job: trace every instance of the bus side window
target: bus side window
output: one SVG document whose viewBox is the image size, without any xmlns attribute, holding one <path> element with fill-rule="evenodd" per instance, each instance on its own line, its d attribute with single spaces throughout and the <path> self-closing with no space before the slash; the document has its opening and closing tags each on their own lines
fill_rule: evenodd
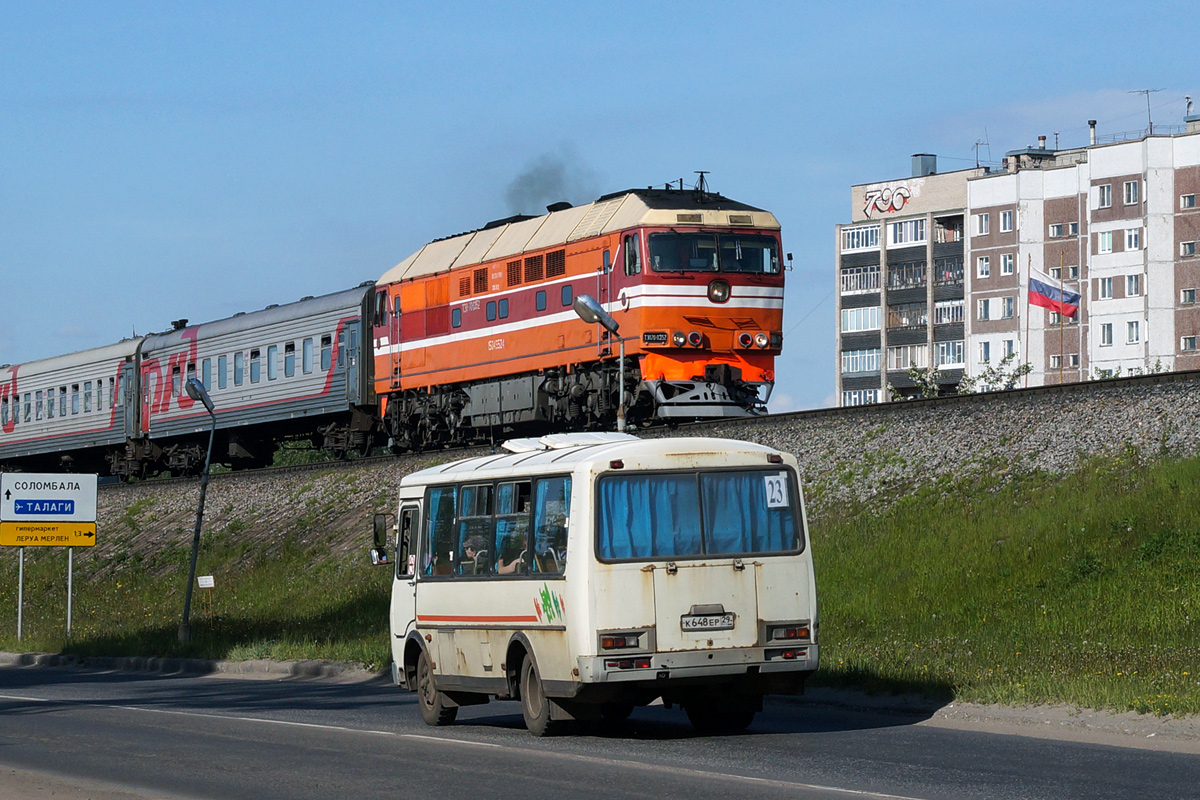
<svg viewBox="0 0 1200 800">
<path fill-rule="evenodd" d="M 461 491 L 458 530 L 458 549 L 455 558 L 457 562 L 456 573 L 460 575 L 487 574 L 489 559 L 489 548 L 493 535 L 493 487 L 490 483 L 481 485 L 464 486 Z"/>
<path fill-rule="evenodd" d="M 529 543 L 531 485 L 529 481 L 502 484 L 497 487 L 497 505 L 493 551 L 495 555 L 494 572 L 498 575 L 526 574 L 530 562 Z"/>
<path fill-rule="evenodd" d="M 415 571 L 409 564 L 410 556 L 414 553 L 413 544 L 414 546 L 413 533 L 417 530 L 418 518 L 418 509 L 414 507 L 404 507 L 401 513 L 401 520 L 397 536 L 395 554 L 396 578 L 411 578 Z"/>
<path fill-rule="evenodd" d="M 428 513 L 425 539 L 420 550 L 422 561 L 421 574 L 426 575 L 452 575 L 455 552 L 455 532 L 454 527 L 456 487 L 431 487 L 427 505 Z"/>
<path fill-rule="evenodd" d="M 530 566 L 532 572 L 546 574 L 561 574 L 565 569 L 566 562 L 567 532 L 569 523 L 571 480 L 568 476 L 538 480 L 534 502 L 534 557 Z"/>
</svg>

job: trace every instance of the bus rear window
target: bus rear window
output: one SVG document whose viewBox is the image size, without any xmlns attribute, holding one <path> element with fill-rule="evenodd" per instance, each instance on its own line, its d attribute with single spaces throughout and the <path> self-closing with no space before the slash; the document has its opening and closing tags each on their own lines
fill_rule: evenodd
<svg viewBox="0 0 1200 800">
<path fill-rule="evenodd" d="M 785 470 L 746 470 L 692 473 L 608 475 L 600 479 L 598 489 L 598 556 L 603 560 L 682 558 L 710 555 L 744 555 L 793 552 L 802 547 L 798 521 L 795 482 Z"/>
</svg>

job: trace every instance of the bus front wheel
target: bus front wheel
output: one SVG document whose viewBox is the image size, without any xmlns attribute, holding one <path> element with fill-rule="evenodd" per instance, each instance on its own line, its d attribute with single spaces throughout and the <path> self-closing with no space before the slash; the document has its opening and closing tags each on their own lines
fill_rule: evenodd
<svg viewBox="0 0 1200 800">
<path fill-rule="evenodd" d="M 436 689 L 434 678 L 427 653 L 423 649 L 418 656 L 416 675 L 418 702 L 421 715 L 425 723 L 432 726 L 441 726 L 451 724 L 456 718 L 458 710 L 457 706 L 449 706 L 443 693 Z"/>
<path fill-rule="evenodd" d="M 538 671 L 531 655 L 527 655 L 521 666 L 520 681 L 521 704 L 523 717 L 527 728 L 531 734 L 538 737 L 552 735 L 558 731 L 562 722 L 551 719 L 551 704 L 545 695 Z"/>
</svg>

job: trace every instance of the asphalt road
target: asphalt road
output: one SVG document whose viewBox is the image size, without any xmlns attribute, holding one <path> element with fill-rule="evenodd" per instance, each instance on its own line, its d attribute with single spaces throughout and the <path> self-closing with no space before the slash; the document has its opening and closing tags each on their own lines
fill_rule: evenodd
<svg viewBox="0 0 1200 800">
<path fill-rule="evenodd" d="M 516 703 L 500 703 L 463 709 L 455 726 L 436 729 L 422 725 L 411 696 L 380 681 L 260 680 L 36 668 L 0 668 L 0 764 L 8 773 L 53 775 L 59 786 L 87 786 L 76 797 L 119 796 L 96 789 L 128 791 L 119 797 L 190 798 L 439 798 L 607 798 L 846 798 L 851 797 L 962 798 L 1195 798 L 1200 790 L 1200 756 L 921 725 L 919 717 L 775 704 L 744 734 L 713 737 L 695 735 L 681 711 L 658 708 L 640 709 L 623 725 L 585 728 L 567 736 L 535 741 L 524 730 Z M 6 795 L 5 770 L 0 770 L 0 797 Z"/>
</svg>

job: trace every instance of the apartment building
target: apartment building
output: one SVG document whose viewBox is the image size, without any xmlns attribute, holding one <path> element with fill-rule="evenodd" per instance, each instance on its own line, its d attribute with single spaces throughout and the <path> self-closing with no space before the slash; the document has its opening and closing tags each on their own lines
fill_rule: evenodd
<svg viewBox="0 0 1200 800">
<path fill-rule="evenodd" d="M 910 177 L 852 187 L 852 222 L 837 226 L 837 390 L 841 406 L 888 401 L 889 385 L 904 396 L 918 393 L 906 369 L 937 366 L 940 392 L 953 392 L 964 372 L 974 377 L 1012 353 L 1015 363 L 1030 363 L 1027 386 L 1077 381 L 1147 369 L 1200 369 L 1200 310 L 1195 301 L 1200 282 L 1200 205 L 1200 115 L 1188 115 L 1183 126 L 1098 138 L 1093 122 L 1088 146 L 1051 150 L 1041 136 L 1037 145 L 1007 152 L 1002 169 L 979 168 L 938 174 L 934 155 L 916 155 Z M 1027 303 L 1029 276 L 1038 272 L 1081 296 L 1079 312 L 1068 319 Z"/>
</svg>

